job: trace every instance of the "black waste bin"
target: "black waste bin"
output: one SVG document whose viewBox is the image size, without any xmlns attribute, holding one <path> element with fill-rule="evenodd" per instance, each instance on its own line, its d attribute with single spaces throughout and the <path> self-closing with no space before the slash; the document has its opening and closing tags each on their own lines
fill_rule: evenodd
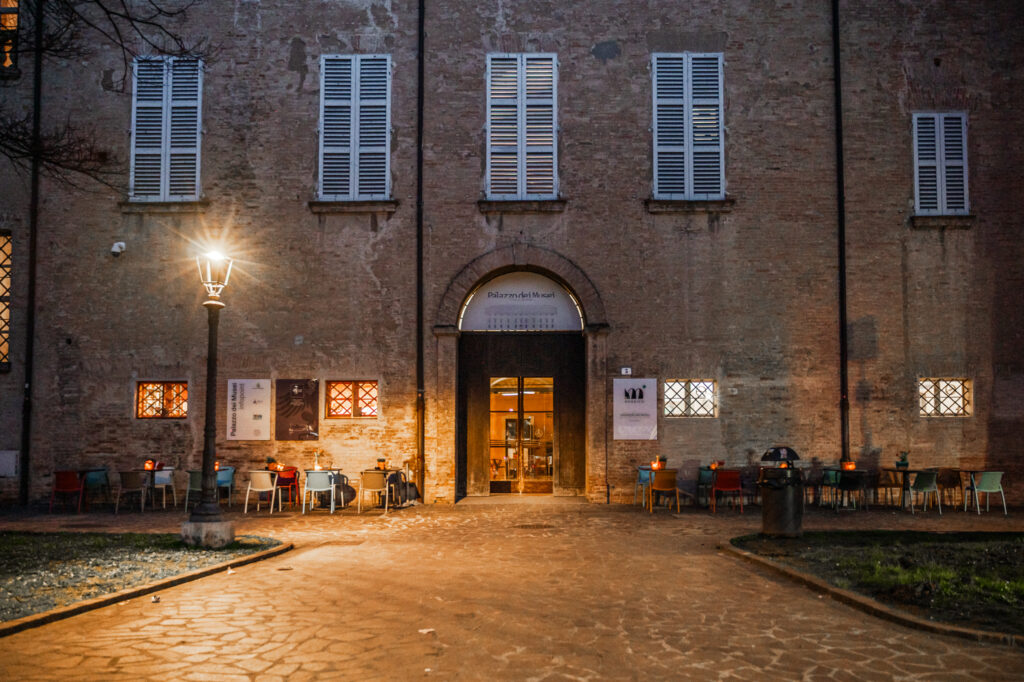
<svg viewBox="0 0 1024 682">
<path fill-rule="evenodd" d="M 800 537 L 802 533 L 803 501 L 803 482 L 800 470 L 792 468 L 761 468 L 758 483 L 762 499 L 762 534 L 770 536 L 793 537 Z"/>
</svg>

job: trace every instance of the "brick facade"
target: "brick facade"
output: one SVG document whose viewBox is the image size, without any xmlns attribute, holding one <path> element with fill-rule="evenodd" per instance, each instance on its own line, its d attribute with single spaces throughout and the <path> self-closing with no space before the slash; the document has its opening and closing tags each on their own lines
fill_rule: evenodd
<svg viewBox="0 0 1024 682">
<path fill-rule="evenodd" d="M 451 501 L 454 496 L 456 323 L 465 294 L 495 271 L 529 267 L 563 280 L 580 299 L 588 325 L 587 494 L 594 501 L 630 499 L 635 465 L 662 453 L 688 477 L 711 458 L 747 466 L 772 444 L 791 444 L 805 458 L 833 462 L 840 456 L 840 389 L 835 122 L 830 3 L 666 2 L 502 5 L 448 0 L 427 4 L 424 121 L 424 335 L 426 500 Z M 185 33 L 209 36 L 220 48 L 205 63 L 201 203 L 184 208 L 126 205 L 123 194 L 103 188 L 77 192 L 45 179 L 40 207 L 31 491 L 36 500 L 47 493 L 54 468 L 102 465 L 127 468 L 150 456 L 189 469 L 200 463 L 207 326 L 192 255 L 205 237 L 227 235 L 237 260 L 220 321 L 220 392 L 232 378 L 374 379 L 380 382 L 380 416 L 372 420 L 322 420 L 319 442 L 226 441 L 218 424 L 218 459 L 244 470 L 274 458 L 307 467 L 318 445 L 345 471 L 357 471 L 384 455 L 397 462 L 416 458 L 416 4 L 363 2 L 202 5 L 191 11 Z M 845 153 L 851 453 L 867 465 L 887 464 L 906 449 L 914 466 L 954 465 L 1006 469 L 1008 494 L 1024 502 L 1019 436 L 1024 418 L 1024 311 L 1018 218 L 1024 149 L 1011 132 L 1021 124 L 1024 10 L 1014 3 L 949 1 L 934 4 L 840 2 Z M 346 213 L 315 206 L 320 55 L 339 53 L 390 54 L 393 62 L 391 160 L 393 205 Z M 490 52 L 549 52 L 558 54 L 560 211 L 484 205 L 485 59 Z M 686 51 L 723 53 L 726 203 L 677 205 L 651 203 L 651 53 Z M 127 162 L 132 100 L 118 55 L 103 48 L 87 59 L 45 65 L 43 120 L 73 120 L 93 128 L 114 158 Z M 971 216 L 962 221 L 915 221 L 911 116 L 914 111 L 967 111 Z M 715 379 L 721 408 L 715 419 L 660 418 L 657 441 L 611 441 L 611 381 L 627 365 L 636 377 Z M 27 279 L 27 182 L 2 161 L 0 221 L 16 238 L 10 374 L 0 375 L 0 450 L 20 447 Z M 968 377 L 974 384 L 972 417 L 919 418 L 916 380 L 923 376 Z M 134 384 L 141 379 L 189 381 L 191 416 L 182 422 L 134 419 Z M 0 83 L 4 98 L 27 108 L 32 65 L 24 64 L 19 81 Z M 2 478 L 1 499 L 17 499 L 17 479 Z M 109 255 L 114 241 L 128 245 L 120 258 Z"/>
</svg>

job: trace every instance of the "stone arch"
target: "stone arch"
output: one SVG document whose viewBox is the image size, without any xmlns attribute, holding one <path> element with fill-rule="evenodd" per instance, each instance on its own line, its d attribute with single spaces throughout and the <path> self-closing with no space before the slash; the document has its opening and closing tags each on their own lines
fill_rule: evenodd
<svg viewBox="0 0 1024 682">
<path fill-rule="evenodd" d="M 439 303 L 435 318 L 435 325 L 456 327 L 462 304 L 470 293 L 483 279 L 516 270 L 528 270 L 551 277 L 565 286 L 577 298 L 583 311 L 585 325 L 590 328 L 607 326 L 605 311 L 600 295 L 590 278 L 573 262 L 554 251 L 527 244 L 517 244 L 490 251 L 478 257 L 466 265 L 449 283 Z"/>
</svg>

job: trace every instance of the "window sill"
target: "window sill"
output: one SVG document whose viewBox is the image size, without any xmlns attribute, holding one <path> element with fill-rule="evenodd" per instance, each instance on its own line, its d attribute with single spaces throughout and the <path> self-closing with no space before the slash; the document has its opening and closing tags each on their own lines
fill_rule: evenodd
<svg viewBox="0 0 1024 682">
<path fill-rule="evenodd" d="M 140 201 L 124 201 L 119 204 L 122 214 L 203 214 L 209 206 L 208 200 L 193 201 L 154 202 Z"/>
<path fill-rule="evenodd" d="M 349 201 L 309 201 L 308 206 L 312 214 L 394 214 L 400 202 L 393 200 L 373 200 L 365 201 L 361 200 Z"/>
<path fill-rule="evenodd" d="M 915 215 L 911 217 L 911 226 L 915 229 L 970 229 L 975 221 L 976 216 L 972 215 Z"/>
<path fill-rule="evenodd" d="M 564 212 L 567 203 L 566 199 L 520 200 L 492 200 L 482 199 L 477 202 L 480 212 L 484 214 L 517 214 L 560 213 Z"/>
<path fill-rule="evenodd" d="M 724 199 L 712 200 L 669 200 L 649 198 L 643 201 L 647 212 L 653 214 L 711 214 L 730 213 L 736 200 L 730 196 Z"/>
</svg>

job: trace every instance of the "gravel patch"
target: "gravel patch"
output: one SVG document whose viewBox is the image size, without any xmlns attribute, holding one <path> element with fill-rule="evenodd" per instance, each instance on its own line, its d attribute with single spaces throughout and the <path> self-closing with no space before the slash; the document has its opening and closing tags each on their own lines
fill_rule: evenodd
<svg viewBox="0 0 1024 682">
<path fill-rule="evenodd" d="M 223 549 L 194 548 L 182 543 L 179 534 L 88 533 L 48 533 L 0 532 L 0 621 L 8 621 L 43 612 L 87 599 L 143 585 L 259 552 L 281 544 L 278 540 L 255 536 L 238 536 L 235 543 Z"/>
</svg>

